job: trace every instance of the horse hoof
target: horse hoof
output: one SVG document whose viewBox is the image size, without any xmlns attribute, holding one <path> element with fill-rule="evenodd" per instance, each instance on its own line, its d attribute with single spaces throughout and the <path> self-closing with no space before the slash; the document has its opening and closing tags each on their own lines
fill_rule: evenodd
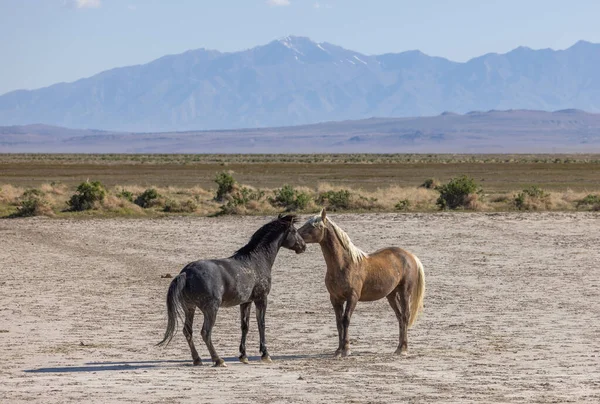
<svg viewBox="0 0 600 404">
<path fill-rule="evenodd" d="M 272 360 L 269 355 L 261 357 L 261 361 L 264 363 L 272 363 Z"/>
<path fill-rule="evenodd" d="M 339 350 L 337 350 L 334 354 L 334 358 L 341 358 L 342 356 L 342 352 Z"/>
<path fill-rule="evenodd" d="M 217 360 L 213 366 L 214 367 L 227 367 L 227 366 L 224 361 L 223 359 L 218 359 L 220 360 Z"/>
<path fill-rule="evenodd" d="M 349 350 L 344 350 L 343 352 L 342 350 L 341 356 L 343 357 L 347 357 L 351 355 L 351 351 Z"/>
<path fill-rule="evenodd" d="M 197 358 L 199 359 L 195 359 L 193 362 L 193 366 L 202 366 L 202 362 L 201 359 Z"/>
<path fill-rule="evenodd" d="M 249 361 L 247 357 L 245 356 L 241 356 L 239 359 L 241 363 L 248 364 L 249 364 Z"/>
<path fill-rule="evenodd" d="M 395 355 L 404 356 L 408 356 L 408 353 L 406 349 L 397 349 L 394 353 Z"/>
</svg>

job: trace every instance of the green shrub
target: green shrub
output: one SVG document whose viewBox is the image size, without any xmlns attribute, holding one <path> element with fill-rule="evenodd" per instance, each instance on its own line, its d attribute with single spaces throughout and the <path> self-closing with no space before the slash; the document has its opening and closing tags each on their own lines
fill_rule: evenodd
<svg viewBox="0 0 600 404">
<path fill-rule="evenodd" d="M 124 199 L 130 202 L 133 202 L 134 198 L 134 196 L 132 192 L 125 190 L 123 190 L 117 194 L 117 197 Z"/>
<path fill-rule="evenodd" d="M 264 191 L 260 190 L 253 190 L 249 188 L 245 187 L 239 188 L 235 187 L 230 194 L 226 195 L 227 202 L 220 207 L 219 215 L 225 215 L 236 214 L 240 213 L 240 208 L 246 208 L 249 203 L 253 201 L 257 201 L 261 200 L 264 196 Z"/>
<path fill-rule="evenodd" d="M 17 212 L 12 216 L 23 217 L 43 215 L 53 215 L 50 203 L 45 197 L 45 193 L 43 191 L 36 189 L 27 189 L 21 196 L 18 201 Z"/>
<path fill-rule="evenodd" d="M 346 190 L 341 190 L 339 191 L 328 191 L 320 194 L 317 200 L 318 203 L 326 206 L 333 210 L 342 209 L 349 209 L 351 200 L 351 195 L 350 191 Z"/>
<path fill-rule="evenodd" d="M 404 200 L 400 200 L 395 206 L 396 211 L 397 210 L 404 211 L 408 210 L 410 206 L 410 201 L 407 199 L 402 199 Z"/>
<path fill-rule="evenodd" d="M 183 202 L 179 202 L 174 200 L 167 200 L 164 207 L 163 211 L 171 213 L 192 213 L 197 210 L 198 206 L 193 200 L 189 199 Z"/>
<path fill-rule="evenodd" d="M 227 202 L 219 207 L 219 212 L 215 215 L 219 216 L 224 215 L 233 215 L 239 213 L 238 210 L 238 206 L 230 202 Z"/>
<path fill-rule="evenodd" d="M 245 187 L 240 187 L 242 188 L 237 189 L 231 194 L 232 202 L 236 205 L 245 205 L 252 201 L 257 201 L 264 197 L 264 191 L 260 190 L 253 190 L 249 188 Z"/>
<path fill-rule="evenodd" d="M 548 209 L 550 206 L 550 195 L 541 188 L 537 186 L 533 185 L 523 190 L 515 196 L 513 201 L 515 206 L 520 210 L 531 210 Z"/>
<path fill-rule="evenodd" d="M 225 172 L 222 172 L 216 175 L 215 181 L 218 187 L 216 193 L 215 200 L 222 201 L 225 197 L 227 195 L 233 192 L 236 182 L 233 176 L 229 173 Z"/>
<path fill-rule="evenodd" d="M 134 203 L 139 206 L 143 208 L 148 208 L 154 205 L 160 196 L 157 190 L 153 188 L 147 189 L 135 199 Z"/>
<path fill-rule="evenodd" d="M 105 187 L 98 181 L 87 181 L 82 183 L 77 187 L 76 194 L 72 195 L 68 203 L 71 211 L 81 211 L 93 209 L 95 208 L 96 204 L 103 201 L 107 192 Z"/>
<path fill-rule="evenodd" d="M 600 195 L 592 194 L 588 194 L 587 196 L 582 199 L 577 201 L 576 204 L 577 208 L 584 208 L 596 211 L 600 211 Z"/>
<path fill-rule="evenodd" d="M 440 184 L 438 180 L 434 178 L 428 178 L 430 179 L 426 179 L 419 187 L 421 188 L 432 189 L 436 189 Z"/>
<path fill-rule="evenodd" d="M 436 203 L 440 209 L 472 208 L 471 204 L 474 199 L 472 194 L 481 194 L 481 187 L 475 182 L 473 178 L 463 175 L 452 179 L 446 184 L 436 187 L 436 190 L 440 192 L 440 195 L 436 202 Z"/>
<path fill-rule="evenodd" d="M 269 202 L 270 202 L 272 206 L 284 208 L 288 211 L 302 210 L 306 208 L 310 202 L 311 198 L 308 194 L 294 189 L 291 185 L 284 185 L 281 189 L 275 190 L 273 198 L 269 198 Z"/>
</svg>

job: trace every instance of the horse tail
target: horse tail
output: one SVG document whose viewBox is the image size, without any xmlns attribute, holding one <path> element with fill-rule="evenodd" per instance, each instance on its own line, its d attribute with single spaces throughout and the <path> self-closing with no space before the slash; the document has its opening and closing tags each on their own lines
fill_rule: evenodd
<svg viewBox="0 0 600 404">
<path fill-rule="evenodd" d="M 182 305 L 181 296 L 182 291 L 186 284 L 186 273 L 184 272 L 176 276 L 172 281 L 169 287 L 166 300 L 168 316 L 167 326 L 163 340 L 156 345 L 161 346 L 165 346 L 169 344 L 175 333 L 178 322 L 178 318 L 182 316 L 183 309 Z"/>
<path fill-rule="evenodd" d="M 421 262 L 417 257 L 413 255 L 414 258 L 417 264 L 418 272 L 418 277 L 416 286 L 416 290 L 411 293 L 410 311 L 409 328 L 413 325 L 422 309 L 423 309 L 423 303 L 425 292 L 425 277 L 424 270 L 423 266 Z"/>
</svg>

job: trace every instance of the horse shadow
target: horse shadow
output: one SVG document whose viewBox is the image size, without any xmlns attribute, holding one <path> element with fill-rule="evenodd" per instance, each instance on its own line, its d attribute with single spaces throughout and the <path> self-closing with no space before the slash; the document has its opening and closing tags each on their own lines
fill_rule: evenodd
<svg viewBox="0 0 600 404">
<path fill-rule="evenodd" d="M 71 373 L 88 372 L 111 371 L 127 371 L 145 369 L 173 367 L 193 367 L 191 358 L 188 360 L 158 360 L 136 361 L 117 361 L 95 362 L 88 362 L 81 366 L 42 367 L 44 368 L 28 369 L 24 370 L 25 373 Z M 282 361 L 331 358 L 333 355 L 321 354 L 314 354 L 310 355 L 278 355 L 272 356 L 273 362 Z M 229 364 L 244 366 L 237 357 L 223 357 L 224 361 Z M 251 356 L 249 359 L 250 363 L 261 363 L 261 356 Z M 208 367 L 213 365 L 210 359 L 206 359 L 201 367 Z"/>
</svg>

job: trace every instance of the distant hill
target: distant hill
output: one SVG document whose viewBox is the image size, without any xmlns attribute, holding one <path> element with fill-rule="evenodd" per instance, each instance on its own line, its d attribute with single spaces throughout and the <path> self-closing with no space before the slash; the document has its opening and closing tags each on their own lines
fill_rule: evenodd
<svg viewBox="0 0 600 404">
<path fill-rule="evenodd" d="M 566 153 L 578 152 L 600 153 L 600 115 L 570 109 L 551 112 L 523 110 L 472 112 L 463 115 L 447 112 L 437 116 L 410 118 L 374 118 L 361 120 L 330 122 L 302 126 L 211 131 L 197 131 L 138 133 L 67 129 L 42 125 L 0 127 L 0 152 L 123 153 L 379 153 Z"/>
<path fill-rule="evenodd" d="M 474 110 L 517 109 L 554 110 L 574 108 L 600 113 L 600 45 L 582 41 L 565 50 L 518 48 L 506 54 L 487 54 L 462 63 L 426 55 L 418 51 L 369 56 L 327 43 L 316 43 L 305 37 L 287 37 L 247 50 L 229 53 L 200 49 L 163 57 L 147 64 L 113 69 L 72 83 L 62 83 L 31 91 L 19 90 L 0 96 L 0 125 L 21 125 L 41 122 L 46 124 L 69 127 L 127 131 L 163 131 L 285 126 L 377 116 L 396 117 L 437 115 L 444 111 L 463 113 Z"/>
</svg>

